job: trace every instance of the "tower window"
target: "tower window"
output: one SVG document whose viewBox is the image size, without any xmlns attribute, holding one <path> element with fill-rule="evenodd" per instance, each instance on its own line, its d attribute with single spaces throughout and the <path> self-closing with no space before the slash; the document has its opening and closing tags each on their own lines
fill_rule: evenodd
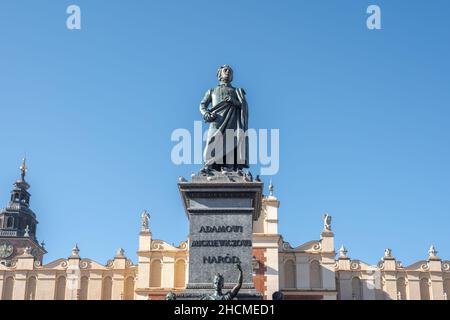
<svg viewBox="0 0 450 320">
<path fill-rule="evenodd" d="M 5 227 L 9 228 L 13 228 L 14 222 L 14 218 L 12 217 L 8 217 L 7 220 L 7 226 Z"/>
</svg>

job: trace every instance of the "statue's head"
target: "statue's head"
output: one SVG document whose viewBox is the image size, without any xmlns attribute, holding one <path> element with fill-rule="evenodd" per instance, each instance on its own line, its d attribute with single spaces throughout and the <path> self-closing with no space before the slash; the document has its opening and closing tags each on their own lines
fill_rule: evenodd
<svg viewBox="0 0 450 320">
<path fill-rule="evenodd" d="M 233 72 L 232 68 L 228 65 L 224 65 L 220 67 L 219 68 L 217 71 L 217 77 L 220 82 L 231 83 L 233 79 Z"/>
<path fill-rule="evenodd" d="M 224 283 L 224 279 L 222 275 L 218 273 L 216 273 L 214 277 L 214 280 L 213 285 L 215 290 L 221 290 L 223 287 Z"/>
</svg>

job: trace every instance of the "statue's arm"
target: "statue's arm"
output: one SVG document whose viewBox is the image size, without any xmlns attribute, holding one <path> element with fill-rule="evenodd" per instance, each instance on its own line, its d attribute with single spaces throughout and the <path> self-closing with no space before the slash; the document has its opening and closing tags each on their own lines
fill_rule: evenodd
<svg viewBox="0 0 450 320">
<path fill-rule="evenodd" d="M 212 98 L 211 97 L 212 91 L 210 88 L 205 94 L 203 98 L 200 103 L 200 111 L 203 118 L 208 111 L 208 107 L 211 102 Z"/>
<path fill-rule="evenodd" d="M 238 282 L 235 287 L 231 290 L 230 294 L 230 298 L 233 299 L 238 293 L 242 285 L 243 278 L 243 274 L 242 269 L 240 264 L 237 264 L 236 266 L 240 272 Z"/>
<path fill-rule="evenodd" d="M 247 130 L 248 128 L 248 106 L 246 98 L 246 93 L 244 89 L 242 88 L 238 88 L 237 91 L 238 98 L 241 105 L 242 115 L 243 121 L 244 119 L 244 129 Z"/>
</svg>

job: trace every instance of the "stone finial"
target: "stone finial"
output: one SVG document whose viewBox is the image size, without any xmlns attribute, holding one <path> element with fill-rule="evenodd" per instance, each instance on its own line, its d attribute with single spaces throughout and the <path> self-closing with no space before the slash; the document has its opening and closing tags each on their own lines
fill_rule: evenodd
<svg viewBox="0 0 450 320">
<path fill-rule="evenodd" d="M 148 210 L 144 210 L 144 211 L 141 215 L 141 231 L 149 231 L 149 224 L 150 214 L 146 211 Z"/>
<path fill-rule="evenodd" d="M 388 248 L 386 248 L 384 252 L 384 258 L 391 259 L 393 257 L 392 254 L 392 249 Z"/>
<path fill-rule="evenodd" d="M 347 255 L 348 251 L 344 246 L 343 244 L 339 250 L 339 258 L 348 258 Z"/>
<path fill-rule="evenodd" d="M 126 256 L 124 254 L 125 252 L 123 248 L 118 248 L 117 252 L 116 250 L 116 256 L 114 257 L 118 258 L 122 258 Z"/>
<path fill-rule="evenodd" d="M 272 183 L 272 180 L 270 180 L 270 183 L 268 187 L 269 189 L 269 196 L 273 196 L 273 193 L 274 187 Z"/>
<path fill-rule="evenodd" d="M 325 213 L 323 217 L 324 227 L 324 231 L 329 231 L 330 233 L 331 229 L 331 226 L 332 216 L 327 213 Z"/>
<path fill-rule="evenodd" d="M 79 253 L 80 251 L 76 243 L 75 245 L 72 249 L 71 253 L 71 257 L 79 258 Z"/>
<path fill-rule="evenodd" d="M 24 236 L 25 237 L 29 237 L 30 236 L 29 232 L 30 230 L 29 225 L 26 225 Z"/>
<path fill-rule="evenodd" d="M 429 258 L 432 259 L 436 259 L 438 258 L 437 254 L 438 252 L 433 244 L 428 251 L 429 255 Z"/>
<path fill-rule="evenodd" d="M 45 243 L 43 240 L 41 243 L 41 247 L 44 248 L 45 247 Z"/>
<path fill-rule="evenodd" d="M 187 181 L 184 177 L 180 176 L 179 178 L 179 182 L 187 182 Z"/>
</svg>

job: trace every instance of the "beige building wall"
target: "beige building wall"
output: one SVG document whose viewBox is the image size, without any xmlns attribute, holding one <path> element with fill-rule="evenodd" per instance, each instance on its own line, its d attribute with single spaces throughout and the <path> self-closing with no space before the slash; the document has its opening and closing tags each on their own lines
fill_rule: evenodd
<svg viewBox="0 0 450 320">
<path fill-rule="evenodd" d="M 11 278 L 15 279 L 11 297 L 15 300 L 31 299 L 36 300 L 54 300 L 60 298 L 66 300 L 80 300 L 84 298 L 91 300 L 102 300 L 102 292 L 106 298 L 117 300 L 123 299 L 123 295 L 125 291 L 125 278 L 130 278 L 135 279 L 137 267 L 132 264 L 123 254 L 123 250 L 119 250 L 115 258 L 109 261 L 106 265 L 102 265 L 92 260 L 80 258 L 78 248 L 73 248 L 71 256 L 67 259 L 59 259 L 43 266 L 30 254 L 25 253 L 14 263 L 9 267 L 0 264 L 0 291 L 2 299 L 10 295 L 10 290 L 5 284 L 6 279 Z M 112 280 L 111 287 L 105 289 L 103 280 L 109 278 Z M 88 284 L 82 289 L 82 284 Z M 80 281 L 83 279 L 88 281 Z"/>
<path fill-rule="evenodd" d="M 370 299 L 385 300 L 442 300 L 447 299 L 443 283 L 449 276 L 449 262 L 440 260 L 434 249 L 429 252 L 428 260 L 419 261 L 409 266 L 404 266 L 392 256 L 390 249 L 386 249 L 385 255 L 376 267 L 357 260 L 352 260 L 346 256 L 346 252 L 341 252 L 337 262 L 336 275 L 337 273 L 337 282 L 339 289 L 339 298 L 346 300 Z M 352 281 L 355 277 L 361 279 L 361 292 L 358 287 L 352 286 Z"/>
<path fill-rule="evenodd" d="M 405 267 L 393 257 L 391 249 L 386 249 L 384 256 L 377 265 L 371 265 L 348 257 L 347 250 L 342 246 L 336 255 L 334 240 L 334 234 L 331 230 L 331 217 L 324 217 L 324 227 L 318 240 L 313 240 L 295 247 L 286 242 L 278 232 L 278 219 L 280 203 L 273 194 L 272 189 L 270 195 L 263 197 L 261 214 L 258 220 L 254 222 L 253 245 L 254 263 L 253 267 L 255 288 L 262 293 L 265 299 L 271 299 L 274 293 L 281 292 L 285 299 L 400 300 L 447 300 L 450 293 L 450 262 L 441 260 L 434 247 L 430 248 L 427 259 Z M 76 300 L 127 299 L 164 299 L 166 294 L 171 291 L 175 293 L 182 292 L 188 282 L 188 252 L 189 246 L 188 242 L 181 242 L 179 246 L 171 245 L 161 240 L 153 239 L 147 220 L 142 226 L 139 237 L 137 266 L 125 257 L 123 250 L 119 249 L 114 258 L 103 265 L 92 260 L 80 258 L 77 246 L 72 250 L 72 254 L 66 259 L 59 259 L 42 266 L 31 254 L 25 252 L 10 266 L 0 265 L 0 299 Z"/>
</svg>

